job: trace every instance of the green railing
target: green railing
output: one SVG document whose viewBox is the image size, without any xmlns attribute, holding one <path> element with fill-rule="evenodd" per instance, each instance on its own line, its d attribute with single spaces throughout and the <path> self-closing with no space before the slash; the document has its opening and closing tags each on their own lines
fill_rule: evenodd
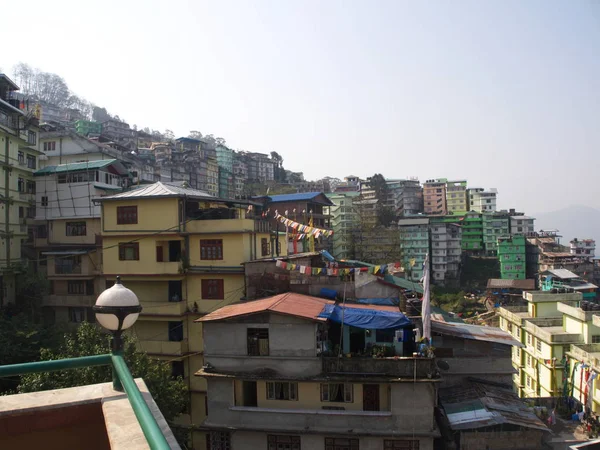
<svg viewBox="0 0 600 450">
<path fill-rule="evenodd" d="M 113 385 L 115 389 L 120 391 L 124 390 L 149 445 L 152 450 L 170 450 L 171 448 L 137 386 L 122 356 L 117 353 L 58 360 L 43 361 L 28 363 L 0 366 L 0 377 L 5 377 L 44 372 L 49 372 L 95 366 L 113 366 Z"/>
</svg>

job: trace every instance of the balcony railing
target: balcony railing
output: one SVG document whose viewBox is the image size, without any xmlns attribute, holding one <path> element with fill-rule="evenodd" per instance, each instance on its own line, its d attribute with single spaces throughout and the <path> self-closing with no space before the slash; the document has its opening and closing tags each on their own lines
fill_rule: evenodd
<svg viewBox="0 0 600 450">
<path fill-rule="evenodd" d="M 96 299 L 95 295 L 51 295 L 43 297 L 43 306 L 59 306 L 82 307 L 90 307 L 94 306 Z"/>
<path fill-rule="evenodd" d="M 145 352 L 150 354 L 165 355 L 182 355 L 188 352 L 188 343 L 187 339 L 184 339 L 180 341 L 146 340 L 141 340 L 139 341 L 141 349 Z"/>
<path fill-rule="evenodd" d="M 358 375 L 385 376 L 414 378 L 431 378 L 435 372 L 434 358 L 414 357 L 370 358 L 366 357 L 337 358 L 335 357 L 323 357 L 323 373 L 332 375 L 337 374 L 341 375 L 345 374 Z"/>
<path fill-rule="evenodd" d="M 174 315 L 179 316 L 183 314 L 187 311 L 187 305 L 186 301 L 172 302 L 148 302 L 142 301 L 141 303 L 143 308 L 141 314 L 142 316 L 165 315 Z"/>
</svg>

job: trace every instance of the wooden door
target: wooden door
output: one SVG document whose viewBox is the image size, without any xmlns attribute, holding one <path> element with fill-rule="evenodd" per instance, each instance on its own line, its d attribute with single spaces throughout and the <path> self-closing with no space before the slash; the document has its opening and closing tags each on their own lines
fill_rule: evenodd
<svg viewBox="0 0 600 450">
<path fill-rule="evenodd" d="M 379 385 L 378 384 L 363 384 L 363 411 L 380 411 Z"/>
</svg>

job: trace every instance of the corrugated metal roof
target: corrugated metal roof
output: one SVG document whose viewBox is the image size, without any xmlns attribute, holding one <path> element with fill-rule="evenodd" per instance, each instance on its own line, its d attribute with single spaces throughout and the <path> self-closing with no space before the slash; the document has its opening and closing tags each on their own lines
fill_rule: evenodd
<svg viewBox="0 0 600 450">
<path fill-rule="evenodd" d="M 576 255 L 572 255 L 571 253 L 565 252 L 542 252 L 543 255 L 546 256 L 553 258 L 557 258 L 576 257 Z"/>
<path fill-rule="evenodd" d="M 453 323 L 431 320 L 431 328 L 433 332 L 459 337 L 466 339 L 478 340 L 515 346 L 520 347 L 524 347 L 524 345 L 513 337 L 508 333 L 496 327 L 477 325 L 462 323 Z"/>
<path fill-rule="evenodd" d="M 124 174 L 128 172 L 123 165 L 116 159 L 111 159 L 109 160 L 101 160 L 81 162 L 71 163 L 53 166 L 47 166 L 35 172 L 33 176 L 41 176 L 56 173 L 70 172 L 96 169 L 106 167 L 114 164 L 119 172 Z"/>
<path fill-rule="evenodd" d="M 452 431 L 476 429 L 484 427 L 499 425 L 507 423 L 523 427 L 549 431 L 546 426 L 524 402 L 519 399 L 515 393 L 510 390 L 482 383 L 470 382 L 461 386 L 439 389 L 440 403 L 446 413 Z"/>
<path fill-rule="evenodd" d="M 418 283 L 388 274 L 383 276 L 383 282 L 389 283 L 404 289 L 414 291 L 418 293 L 423 293 L 423 287 Z"/>
<path fill-rule="evenodd" d="M 277 195 L 269 195 L 262 197 L 257 198 L 267 198 L 272 203 L 284 202 L 299 201 L 307 201 L 314 200 L 317 196 L 322 195 L 325 200 L 321 203 L 329 205 L 334 205 L 322 192 L 306 192 L 304 193 L 285 194 Z"/>
<path fill-rule="evenodd" d="M 161 182 L 158 182 L 147 186 L 113 195 L 111 196 L 102 197 L 99 201 L 145 198 L 168 197 L 184 197 L 210 200 L 216 198 L 206 192 L 190 188 L 168 185 Z"/>
<path fill-rule="evenodd" d="M 549 269 L 545 271 L 544 270 L 543 274 L 550 274 L 561 279 L 571 279 L 580 278 L 578 275 L 566 269 Z M 572 256 L 574 255 L 569 255 Z"/>
<path fill-rule="evenodd" d="M 198 322 L 224 320 L 230 318 L 270 311 L 304 318 L 317 321 L 326 321 L 318 317 L 326 304 L 334 304 L 335 302 L 315 297 L 290 292 L 263 299 L 229 305 L 219 309 L 197 320 Z"/>
<path fill-rule="evenodd" d="M 510 288 L 526 290 L 531 290 L 535 289 L 535 280 L 533 279 L 514 280 L 510 279 L 488 279 L 487 289 L 506 289 Z"/>
</svg>

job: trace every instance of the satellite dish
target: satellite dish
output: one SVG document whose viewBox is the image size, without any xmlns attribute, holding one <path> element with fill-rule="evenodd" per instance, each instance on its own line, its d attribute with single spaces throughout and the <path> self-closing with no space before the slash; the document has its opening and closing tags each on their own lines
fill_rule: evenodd
<svg viewBox="0 0 600 450">
<path fill-rule="evenodd" d="M 445 361 L 441 360 L 437 360 L 437 362 L 436 363 L 438 368 L 445 371 L 449 370 L 450 368 L 449 364 Z"/>
</svg>

